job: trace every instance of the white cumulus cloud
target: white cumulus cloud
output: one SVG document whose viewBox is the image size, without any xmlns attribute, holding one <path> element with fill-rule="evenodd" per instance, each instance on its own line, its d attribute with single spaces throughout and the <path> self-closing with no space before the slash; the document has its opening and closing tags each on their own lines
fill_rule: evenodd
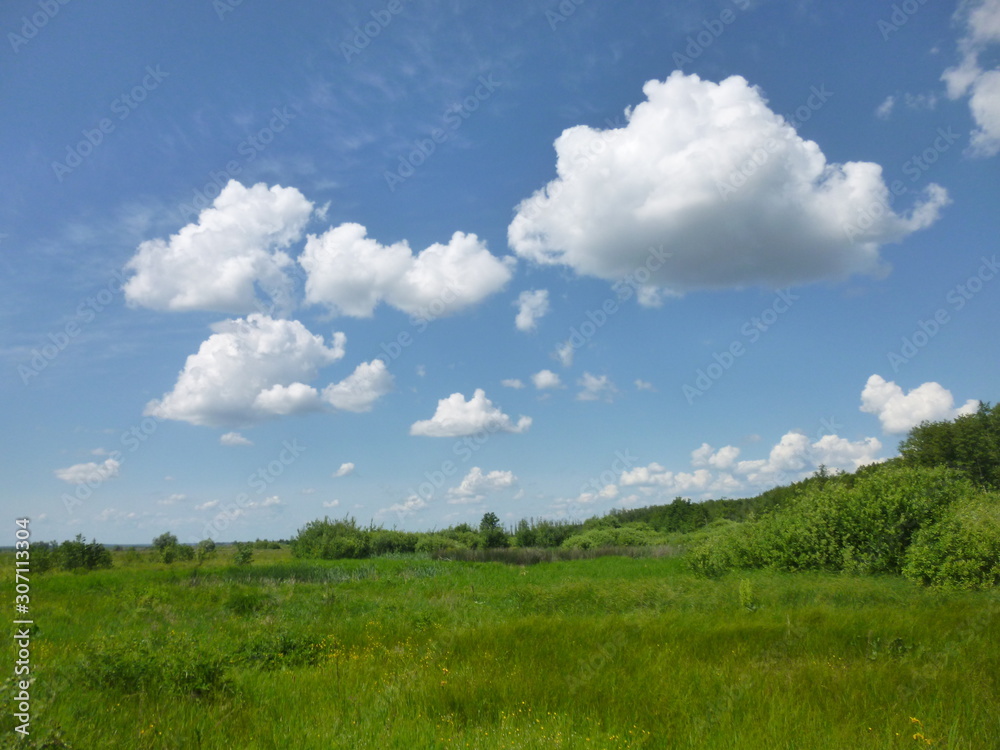
<svg viewBox="0 0 1000 750">
<path fill-rule="evenodd" d="M 426 319 L 442 317 L 476 304 L 504 287 L 512 276 L 513 259 L 501 260 L 492 255 L 476 235 L 456 232 L 447 244 L 434 244 L 415 255 L 405 240 L 386 246 L 368 237 L 366 227 L 355 223 L 345 223 L 318 236 L 309 235 L 299 262 L 308 274 L 305 289 L 307 302 L 324 305 L 336 313 L 356 317 L 370 317 L 381 301 L 411 315 Z"/>
<path fill-rule="evenodd" d="M 101 483 L 118 476 L 120 472 L 120 461 L 110 458 L 99 464 L 92 462 L 78 464 L 65 468 L 55 470 L 54 474 L 59 479 L 70 484 Z"/>
<path fill-rule="evenodd" d="M 975 413 L 979 405 L 978 401 L 969 399 L 961 408 L 955 408 L 955 401 L 952 393 L 936 382 L 927 382 L 905 393 L 899 385 L 874 373 L 868 380 L 862 392 L 860 410 L 878 416 L 885 434 L 897 434 L 907 432 L 924 421 L 950 420 L 962 415 Z"/>
<path fill-rule="evenodd" d="M 300 238 L 314 207 L 297 189 L 257 184 L 249 188 L 231 179 L 210 207 L 201 212 L 197 222 L 189 224 L 167 240 L 157 239 L 142 242 L 125 268 L 133 273 L 123 288 L 128 303 L 159 310 L 208 310 L 243 315 L 259 307 L 255 286 L 266 292 L 280 308 L 290 307 L 291 282 L 285 270 L 294 263 L 284 249 Z"/>
<path fill-rule="evenodd" d="M 523 389 L 525 386 L 523 382 L 519 379 L 505 379 L 501 381 L 501 385 L 505 387 L 516 389 Z"/>
<path fill-rule="evenodd" d="M 549 312 L 549 298 L 548 289 L 523 291 L 514 304 L 519 308 L 515 320 L 515 325 L 518 330 L 525 332 L 536 330 L 538 320 Z"/>
<path fill-rule="evenodd" d="M 457 437 L 474 435 L 483 432 L 494 432 L 523 433 L 531 426 L 532 418 L 521 415 L 516 423 L 487 398 L 483 389 L 476 389 L 472 398 L 468 400 L 459 392 L 439 401 L 436 411 L 431 419 L 415 422 L 410 429 L 410 435 L 433 437 Z"/>
<path fill-rule="evenodd" d="M 355 411 L 365 411 L 392 383 L 381 361 L 359 365 L 356 372 L 340 383 L 327 386 L 322 395 L 307 382 L 316 378 L 320 369 L 344 357 L 346 338 L 342 332 L 334 333 L 329 347 L 321 336 L 312 334 L 301 322 L 293 320 L 276 320 L 256 312 L 244 319 L 228 320 L 214 325 L 212 335 L 202 343 L 197 353 L 189 356 L 172 391 L 146 405 L 145 414 L 161 418 L 184 421 L 197 425 L 220 426 L 250 424 L 271 417 L 323 409 L 328 406 Z"/>
<path fill-rule="evenodd" d="M 829 163 L 817 143 L 801 138 L 791 124 L 769 109 L 760 91 L 738 75 L 716 83 L 676 71 L 664 81 L 649 80 L 643 88 L 647 100 L 626 111 L 627 125 L 604 131 L 581 125 L 567 129 L 555 140 L 557 178 L 520 204 L 507 232 L 510 245 L 519 256 L 543 264 L 563 264 L 582 274 L 613 281 L 630 277 L 645 282 L 638 299 L 648 305 L 660 300 L 660 292 L 679 293 L 694 289 L 739 287 L 758 284 L 776 287 L 884 271 L 878 248 L 932 224 L 948 200 L 943 188 L 932 184 L 907 215 L 888 208 L 890 196 L 878 164 L 866 162 Z M 812 96 L 817 107 L 832 94 L 818 90 Z"/>
</svg>

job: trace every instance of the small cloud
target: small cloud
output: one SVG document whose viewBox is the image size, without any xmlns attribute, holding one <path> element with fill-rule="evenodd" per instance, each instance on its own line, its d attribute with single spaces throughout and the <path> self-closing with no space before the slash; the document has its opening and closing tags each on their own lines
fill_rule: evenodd
<svg viewBox="0 0 1000 750">
<path fill-rule="evenodd" d="M 889 95 L 878 107 L 876 110 L 876 118 L 883 120 L 887 120 L 890 116 L 896 103 L 896 99 L 895 95 Z"/>
<path fill-rule="evenodd" d="M 516 389 L 523 389 L 525 386 L 523 382 L 519 379 L 505 379 L 501 381 L 501 385 L 505 387 Z"/>
<path fill-rule="evenodd" d="M 101 464 L 91 462 L 78 464 L 66 468 L 54 470 L 56 477 L 69 484 L 102 483 L 119 475 L 121 465 L 118 461 L 109 458 Z"/>
<path fill-rule="evenodd" d="M 562 385 L 559 375 L 547 369 L 543 370 L 531 376 L 532 381 L 536 389 L 541 390 L 545 389 L 560 388 Z"/>
<path fill-rule="evenodd" d="M 314 488 L 305 488 L 300 491 L 302 495 L 311 495 L 316 494 L 317 490 Z"/>
<path fill-rule="evenodd" d="M 414 436 L 437 437 L 456 437 L 469 436 L 484 432 L 525 433 L 530 427 L 533 419 L 521 415 L 516 423 L 489 400 L 482 389 L 476 389 L 472 398 L 468 400 L 460 393 L 455 393 L 448 397 L 439 400 L 437 408 L 431 419 L 416 422 L 411 425 L 410 434 Z"/>
<path fill-rule="evenodd" d="M 340 504 L 340 499 L 335 499 L 331 501 L 325 501 L 322 503 L 322 507 L 330 509 L 338 507 Z"/>
<path fill-rule="evenodd" d="M 209 510 L 219 506 L 220 502 L 217 498 L 216 500 L 212 500 L 196 506 L 195 505 L 194 510 L 198 511 Z"/>
<path fill-rule="evenodd" d="M 648 391 L 655 392 L 656 390 L 652 383 L 640 379 L 636 379 L 634 383 L 636 390 L 641 391 Z"/>
<path fill-rule="evenodd" d="M 577 395 L 577 399 L 583 401 L 591 401 L 604 400 L 610 402 L 618 391 L 607 375 L 595 376 L 588 372 L 585 372 L 582 378 L 577 382 L 583 389 Z"/>
<path fill-rule="evenodd" d="M 238 432 L 233 431 L 223 434 L 220 438 L 220 444 L 227 446 L 252 446 L 253 442 L 248 439 Z"/>
<path fill-rule="evenodd" d="M 549 300 L 548 289 L 525 291 L 520 294 L 514 305 L 518 307 L 518 312 L 515 319 L 516 328 L 523 332 L 531 332 L 537 328 L 537 321 L 549 312 Z"/>
<path fill-rule="evenodd" d="M 355 469 L 355 464 L 352 462 L 346 462 L 342 463 L 338 470 L 332 475 L 334 478 L 338 478 L 347 476 L 353 473 Z"/>
<path fill-rule="evenodd" d="M 552 355 L 560 362 L 563 367 L 570 367 L 573 363 L 575 350 L 571 341 L 567 341 L 562 344 L 558 345 Z"/>
<path fill-rule="evenodd" d="M 418 377 L 426 377 L 426 369 L 424 365 L 417 365 L 416 369 L 416 373 Z"/>
</svg>

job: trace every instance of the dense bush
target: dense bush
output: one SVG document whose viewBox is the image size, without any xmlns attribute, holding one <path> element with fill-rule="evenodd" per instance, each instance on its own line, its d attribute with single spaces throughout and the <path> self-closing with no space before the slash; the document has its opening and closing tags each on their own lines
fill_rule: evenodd
<svg viewBox="0 0 1000 750">
<path fill-rule="evenodd" d="M 81 535 L 77 535 L 75 539 L 62 542 L 53 552 L 54 561 L 61 568 L 65 570 L 93 570 L 99 568 L 112 568 L 112 557 L 110 552 L 101 544 L 93 540 L 89 542 Z"/>
<path fill-rule="evenodd" d="M 643 523 L 633 523 L 624 526 L 592 529 L 569 537 L 560 545 L 565 549 L 581 549 L 586 550 L 613 547 L 651 546 L 665 543 L 665 537 Z"/>
<path fill-rule="evenodd" d="M 900 446 L 900 454 L 903 461 L 914 466 L 945 466 L 961 471 L 974 482 L 987 488 L 1000 489 L 1000 404 L 992 406 L 983 402 L 975 414 L 963 416 L 951 421 L 925 422 L 912 430 Z"/>
<path fill-rule="evenodd" d="M 958 501 L 978 494 L 976 488 L 957 472 L 946 468 L 923 468 L 907 466 L 894 466 L 856 476 L 847 481 L 833 480 L 806 488 L 780 508 L 758 519 L 722 529 L 692 551 L 688 561 L 693 569 L 712 576 L 737 568 L 816 569 L 862 573 L 900 573 L 905 563 L 907 551 L 917 532 L 934 524 Z"/>
<path fill-rule="evenodd" d="M 905 576 L 924 583 L 966 588 L 985 588 L 1000 585 L 1000 494 L 984 493 L 977 496 L 962 499 L 953 505 L 938 522 L 920 530 L 916 535 L 909 549 L 903 571 Z"/>
</svg>

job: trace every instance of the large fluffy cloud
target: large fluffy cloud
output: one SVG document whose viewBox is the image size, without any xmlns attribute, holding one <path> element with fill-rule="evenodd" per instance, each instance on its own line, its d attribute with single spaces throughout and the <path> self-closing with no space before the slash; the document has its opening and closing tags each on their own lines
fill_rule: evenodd
<svg viewBox="0 0 1000 750">
<path fill-rule="evenodd" d="M 269 417 L 313 411 L 331 406 L 352 411 L 363 411 L 391 387 L 391 379 L 381 361 L 360 364 L 353 374 L 340 383 L 328 386 L 321 394 L 307 382 L 316 378 L 320 369 L 343 358 L 346 338 L 342 333 L 335 333 L 329 347 L 322 337 L 309 332 L 302 323 L 292 320 L 276 320 L 256 312 L 245 319 L 228 320 L 213 326 L 213 333 L 187 361 L 172 391 L 147 405 L 145 414 L 166 419 L 180 420 L 199 425 L 222 426 L 249 424 Z"/>
<path fill-rule="evenodd" d="M 309 236 L 299 262 L 307 273 L 306 302 L 325 305 L 339 314 L 368 318 L 382 301 L 411 315 L 429 319 L 448 315 L 475 304 L 503 288 L 510 279 L 513 259 L 503 261 L 492 255 L 476 235 L 456 232 L 447 244 L 434 244 L 415 255 L 405 240 L 386 246 L 368 237 L 366 228 L 356 223 L 345 223 L 319 236 Z"/>
<path fill-rule="evenodd" d="M 962 415 L 974 413 L 978 409 L 979 401 L 969 399 L 961 408 L 956 409 L 953 394 L 936 382 L 927 382 L 905 394 L 900 386 L 875 374 L 869 378 L 861 394 L 861 411 L 874 414 L 879 418 L 884 432 L 888 434 L 905 433 L 925 420 L 930 421 L 950 420 Z"/>
<path fill-rule="evenodd" d="M 677 293 L 696 288 L 718 288 L 760 284 L 778 286 L 880 271 L 879 247 L 932 224 L 948 199 L 944 189 L 932 184 L 924 198 L 906 215 L 895 212 L 879 165 L 867 162 L 829 163 L 816 143 L 802 139 L 788 121 L 771 111 L 759 90 L 737 75 L 716 83 L 677 71 L 664 81 L 650 81 L 643 86 L 647 99 L 626 113 L 626 126 L 603 130 L 580 125 L 566 130 L 555 140 L 557 178 L 520 204 L 508 231 L 509 243 L 518 255 L 543 264 L 564 264 L 583 274 L 610 280 L 630 278 L 640 284 L 640 302 L 656 302 L 659 290 Z M 817 109 L 829 93 L 816 91 L 809 103 Z"/>
<path fill-rule="evenodd" d="M 482 389 L 476 389 L 472 398 L 467 401 L 461 393 L 455 393 L 439 401 L 437 408 L 431 419 L 415 422 L 410 429 L 410 435 L 433 437 L 456 437 L 473 435 L 484 432 L 493 433 L 499 432 L 520 433 L 524 432 L 531 426 L 532 418 L 521 415 L 516 423 L 489 400 Z"/>
<path fill-rule="evenodd" d="M 254 285 L 267 292 L 279 307 L 289 307 L 291 286 L 285 270 L 294 263 L 284 249 L 300 238 L 314 206 L 295 188 L 257 184 L 248 188 L 233 179 L 221 192 L 211 207 L 201 212 L 197 222 L 185 226 L 168 240 L 156 239 L 143 242 L 125 267 L 134 273 L 123 288 L 128 303 L 160 310 L 208 310 L 236 314 L 248 313 L 259 307 Z"/>
<path fill-rule="evenodd" d="M 1000 152 L 1000 68 L 983 70 L 980 59 L 984 51 L 1000 42 L 1000 0 L 981 0 L 980 2 L 964 3 L 959 10 L 959 16 L 966 26 L 966 34 L 959 42 L 959 48 L 962 58 L 958 65 L 945 71 L 942 77 L 946 83 L 949 96 L 954 99 L 968 95 L 971 113 L 977 126 L 971 136 L 972 153 L 983 156 L 992 156 Z"/>
</svg>

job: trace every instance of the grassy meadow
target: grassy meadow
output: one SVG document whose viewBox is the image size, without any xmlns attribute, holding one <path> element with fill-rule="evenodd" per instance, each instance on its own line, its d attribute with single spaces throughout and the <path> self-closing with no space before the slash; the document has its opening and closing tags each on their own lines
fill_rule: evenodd
<svg viewBox="0 0 1000 750">
<path fill-rule="evenodd" d="M 33 578 L 32 739 L 13 743 L 13 718 L 4 712 L 3 740 L 18 747 L 83 749 L 446 748 L 946 748 L 978 750 L 1000 747 L 1000 592 L 947 590 L 922 586 L 898 576 L 859 576 L 827 572 L 739 571 L 713 579 L 692 574 L 679 556 L 601 557 L 527 565 L 441 560 L 419 554 L 335 561 L 293 559 L 287 548 L 257 551 L 251 566 L 232 566 L 232 549 L 221 548 L 212 559 L 166 565 L 115 553 L 114 568 L 83 573 L 51 572 Z M 5 554 L 3 569 L 11 579 L 12 553 Z"/>
</svg>

